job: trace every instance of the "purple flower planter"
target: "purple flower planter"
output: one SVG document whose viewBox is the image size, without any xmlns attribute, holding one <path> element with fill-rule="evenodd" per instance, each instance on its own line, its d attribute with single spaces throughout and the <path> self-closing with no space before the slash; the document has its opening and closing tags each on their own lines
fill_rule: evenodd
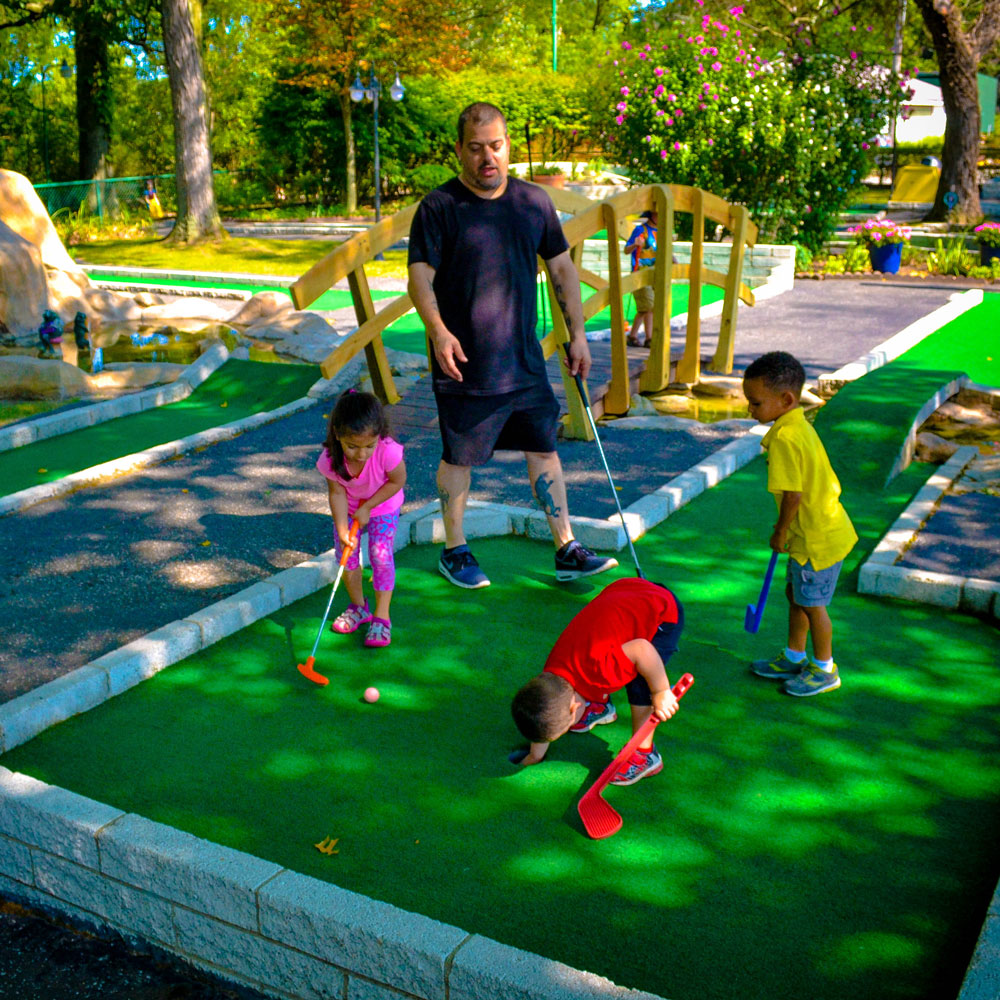
<svg viewBox="0 0 1000 1000">
<path fill-rule="evenodd" d="M 871 265 L 873 271 L 891 274 L 897 273 L 901 263 L 903 243 L 892 243 L 894 244 L 870 245 L 869 250 Z"/>
</svg>

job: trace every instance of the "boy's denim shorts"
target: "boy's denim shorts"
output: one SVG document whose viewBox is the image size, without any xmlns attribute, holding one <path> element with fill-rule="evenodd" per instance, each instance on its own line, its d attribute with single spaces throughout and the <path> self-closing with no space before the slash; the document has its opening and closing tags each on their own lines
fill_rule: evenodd
<svg viewBox="0 0 1000 1000">
<path fill-rule="evenodd" d="M 821 570 L 815 570 L 809 560 L 802 566 L 790 556 L 787 561 L 787 580 L 791 586 L 795 603 L 802 607 L 814 607 L 827 606 L 831 603 L 843 562 L 838 562 Z"/>
<path fill-rule="evenodd" d="M 665 666 L 679 647 L 679 641 L 684 625 L 684 608 L 674 594 L 677 606 L 678 620 L 674 622 L 665 622 L 661 623 L 650 641 L 659 654 Z M 652 704 L 650 690 L 647 682 L 641 675 L 637 675 L 625 688 L 629 705 L 647 706 Z"/>
</svg>

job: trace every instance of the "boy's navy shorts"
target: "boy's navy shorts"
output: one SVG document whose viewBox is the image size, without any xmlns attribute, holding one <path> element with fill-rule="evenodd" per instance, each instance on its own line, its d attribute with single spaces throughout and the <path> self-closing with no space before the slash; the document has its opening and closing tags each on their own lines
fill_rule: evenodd
<svg viewBox="0 0 1000 1000">
<path fill-rule="evenodd" d="M 488 463 L 495 450 L 547 453 L 556 452 L 559 406 L 550 384 L 546 380 L 528 388 L 498 395 L 482 396 L 435 392 L 443 447 L 442 458 L 446 464 L 458 466 L 479 466 Z"/>
<path fill-rule="evenodd" d="M 661 623 L 650 641 L 659 654 L 665 666 L 679 647 L 679 641 L 684 625 L 684 608 L 674 594 L 677 606 L 678 618 L 676 622 L 667 622 Z M 639 674 L 625 688 L 629 704 L 637 706 L 648 706 L 652 704 L 650 691 L 647 681 Z"/>
<path fill-rule="evenodd" d="M 793 558 L 789 557 L 787 563 L 787 582 L 791 585 L 794 602 L 801 607 L 814 607 L 827 606 L 831 603 L 843 562 L 838 562 L 821 570 L 815 570 L 809 560 L 802 566 Z"/>
</svg>

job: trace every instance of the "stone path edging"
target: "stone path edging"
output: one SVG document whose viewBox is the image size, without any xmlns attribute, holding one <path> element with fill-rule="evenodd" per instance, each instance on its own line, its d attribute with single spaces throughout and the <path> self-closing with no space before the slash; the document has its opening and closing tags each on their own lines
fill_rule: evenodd
<svg viewBox="0 0 1000 1000">
<path fill-rule="evenodd" d="M 978 449 L 974 446 L 959 447 L 952 457 L 935 471 L 874 549 L 859 571 L 858 592 L 867 594 L 896 597 L 906 600 L 1000 618 L 1000 583 L 979 579 L 896 565 L 932 515 L 951 486 L 977 457 Z"/>
<path fill-rule="evenodd" d="M 300 398 L 273 410 L 260 412 L 230 423 L 218 426 L 84 469 L 49 483 L 44 483 L 4 496 L 0 496 L 0 517 L 70 493 L 113 477 L 153 467 L 179 455 L 236 437 L 245 432 L 315 405 L 317 401 L 336 394 L 357 379 L 362 363 L 361 359 L 355 359 L 332 379 L 320 379 Z M 121 416 L 140 411 L 127 409 L 113 416 Z M 132 396 L 114 402 L 126 402 Z M 86 408 L 69 413 L 86 412 Z M 79 426 L 88 426 L 84 420 Z M 72 426 L 66 430 L 80 429 Z"/>
<path fill-rule="evenodd" d="M 984 294 L 983 289 L 970 289 L 964 292 L 954 294 L 947 303 L 906 327 L 856 360 L 829 374 L 821 374 L 817 380 L 819 394 L 827 397 L 831 396 L 848 382 L 853 381 L 897 358 L 932 333 L 959 316 L 983 302 Z"/>
<path fill-rule="evenodd" d="M 210 347 L 184 370 L 174 382 L 112 399 L 93 403 L 70 410 L 0 428 L 0 451 L 9 450 L 62 434 L 99 424 L 118 417 L 133 414 L 187 398 L 195 389 L 228 360 L 230 352 L 221 341 Z"/>
</svg>

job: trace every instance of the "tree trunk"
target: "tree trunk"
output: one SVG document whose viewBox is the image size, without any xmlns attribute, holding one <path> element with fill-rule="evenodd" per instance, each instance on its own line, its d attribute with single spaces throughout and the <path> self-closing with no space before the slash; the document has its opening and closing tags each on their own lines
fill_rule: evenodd
<svg viewBox="0 0 1000 1000">
<path fill-rule="evenodd" d="M 934 206 L 928 218 L 934 220 L 950 219 L 965 224 L 978 222 L 982 216 L 978 185 L 978 163 L 981 125 L 977 81 L 977 73 L 981 60 L 994 50 L 1000 38 L 1000 0 L 984 0 L 968 31 L 963 26 L 963 4 L 958 0 L 915 0 L 933 40 L 939 66 L 942 96 L 947 118 L 942 161 L 942 171 Z M 957 199 L 950 214 L 945 199 L 952 191 Z"/>
<path fill-rule="evenodd" d="M 104 19 L 74 7 L 73 25 L 75 38 L 76 84 L 76 96 L 78 135 L 79 178 L 85 180 L 104 180 L 110 173 L 108 160 L 114 101 L 108 54 L 109 25 Z"/>
<path fill-rule="evenodd" d="M 349 93 L 342 91 L 339 96 L 346 144 L 346 188 L 345 192 L 346 212 L 348 216 L 356 214 L 357 208 L 356 151 L 352 125 L 352 103 Z"/>
<path fill-rule="evenodd" d="M 200 49 L 194 27 L 197 9 L 193 12 L 188 0 L 161 0 L 165 54 L 173 108 L 178 212 L 175 225 L 167 240 L 172 243 L 192 243 L 205 238 L 221 239 L 225 236 L 218 213 L 215 200 L 204 81 Z"/>
</svg>

